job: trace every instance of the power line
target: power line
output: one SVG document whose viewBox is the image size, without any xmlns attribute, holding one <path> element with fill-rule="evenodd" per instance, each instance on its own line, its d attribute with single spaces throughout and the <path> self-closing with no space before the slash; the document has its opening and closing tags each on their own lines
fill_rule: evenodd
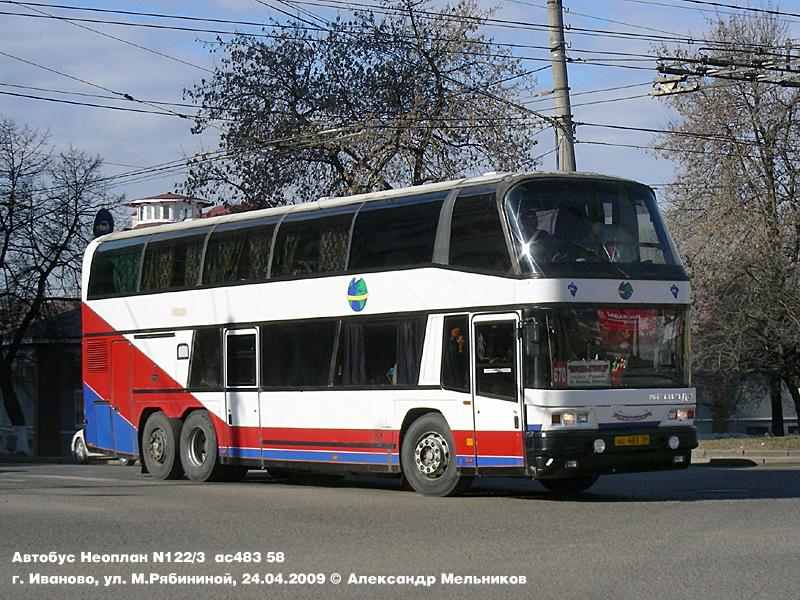
<svg viewBox="0 0 800 600">
<path fill-rule="evenodd" d="M 73 101 L 66 99 L 51 98 L 27 94 L 18 93 L 6 91 L 0 91 L 1 95 L 52 102 L 77 106 L 98 108 L 129 112 L 167 116 L 173 117 L 178 116 L 182 118 L 195 118 L 190 115 L 184 115 L 172 112 L 167 112 L 127 107 L 123 107 L 83 102 Z"/>
<path fill-rule="evenodd" d="M 98 24 L 105 24 L 166 30 L 198 32 L 222 35 L 238 36 L 267 39 L 292 40 L 306 41 L 314 43 L 345 43 L 338 40 L 315 38 L 294 37 L 283 35 L 264 33 L 248 33 L 189 27 L 171 26 L 149 23 L 134 23 L 119 21 L 70 17 L 70 21 L 88 22 Z M 493 58 L 498 55 L 493 52 L 480 52 L 473 50 L 454 50 L 449 53 L 470 56 Z M 59 19 L 59 17 L 52 17 L 45 15 L 0 11 L 0 15 L 9 15 L 30 18 Z M 516 55 L 509 55 L 510 58 L 526 61 L 543 62 L 550 62 L 549 58 L 536 56 Z M 520 48 L 545 49 L 547 48 L 530 45 L 500 43 L 495 46 Z M 324 31 L 318 28 L 283 26 L 301 31 Z M 590 53 L 603 55 L 608 53 L 600 51 L 573 49 L 572 52 Z M 595 64 L 593 58 L 574 60 L 583 64 Z M 479 40 L 471 40 L 477 45 L 491 45 L 493 43 Z M 341 32 L 357 35 L 365 32 Z M 619 65 L 598 65 L 615 67 Z M 651 70 L 645 67 L 636 67 L 636 68 Z M 0 0 L 0 2 L 7 2 L 11 0 Z M 634 54 L 631 56 L 643 56 Z M 443 39 L 439 41 L 449 41 Z"/>
<path fill-rule="evenodd" d="M 299 147 L 332 134 L 345 134 L 339 138 L 323 138 L 327 139 L 340 139 L 364 134 L 357 131 L 348 133 L 344 128 L 331 128 L 331 129 L 315 132 L 309 132 L 255 143 L 245 144 L 230 148 L 213 151 L 198 153 L 192 157 L 179 159 L 124 173 L 99 178 L 96 183 L 103 183 L 116 182 L 111 187 L 133 183 L 141 181 L 154 174 L 168 172 L 176 172 L 187 168 L 187 159 L 194 164 L 227 159 L 247 151 L 256 151 L 265 146 L 278 146 L 289 143 L 297 143 Z M 61 190 L 67 187 L 62 185 L 29 190 L 33 192 L 45 192 Z"/>
<path fill-rule="evenodd" d="M 800 13 L 794 13 L 773 9 L 751 7 L 749 6 L 742 6 L 726 3 L 704 0 L 677 0 L 677 1 L 686 3 L 712 6 L 720 8 L 730 8 L 738 10 L 778 16 L 800 17 Z"/>
<path fill-rule="evenodd" d="M 687 6 L 672 4 L 655 0 L 620 0 L 620 1 L 644 5 L 657 6 L 681 10 L 685 10 L 698 12 L 706 14 L 713 11 L 710 8 L 704 8 L 701 6 Z M 717 7 L 713 12 L 717 14 L 732 15 L 741 15 L 741 12 L 737 12 L 734 10 L 721 10 Z M 791 13 L 785 13 L 784 18 L 788 21 L 795 23 L 799 21 L 790 17 Z M 740 11 L 745 10 L 745 7 L 738 6 L 736 8 Z"/>
<path fill-rule="evenodd" d="M 495 127 L 497 123 L 519 124 L 519 117 L 474 117 L 472 123 L 470 118 L 456 117 L 427 117 L 422 119 L 422 123 L 413 123 L 402 125 L 396 125 L 377 123 L 363 125 L 368 129 L 373 131 L 382 130 L 399 130 L 424 129 L 428 127 L 427 123 L 442 123 L 455 122 L 463 125 L 468 128 L 478 129 Z M 183 118 L 194 119 L 194 115 L 181 115 L 171 113 L 128 107 L 124 107 L 40 96 L 6 91 L 0 91 L 0 95 L 10 96 L 89 108 L 95 108 L 172 117 L 179 116 Z M 218 117 L 213 120 L 236 122 L 241 120 L 233 117 Z M 73 92 L 62 92 L 58 90 L 45 90 L 54 93 L 62 93 L 69 94 Z M 1 83 L 0 86 L 27 87 Z M 582 105 L 607 102 L 610 100 L 586 103 Z M 239 111 L 252 114 L 258 114 L 258 111 Z M 535 116 L 542 118 L 543 116 L 535 112 Z M 621 98 L 612 100 L 624 100 L 629 98 Z M 175 104 L 161 102 L 158 104 Z M 552 108 L 540 109 L 543 110 L 552 110 Z M 329 115 L 329 117 L 337 117 L 337 115 Z"/>
<path fill-rule="evenodd" d="M 21 4 L 100 13 L 157 18 L 240 25 L 262 28 L 266 27 L 265 23 L 251 21 L 180 15 L 139 11 L 130 11 L 71 6 L 59 4 L 20 2 L 16 0 L 0 0 L 0 4 Z M 548 24 L 484 17 L 462 16 L 436 12 L 417 10 L 416 14 L 423 18 L 430 20 L 453 21 L 481 25 L 541 31 L 548 31 Z M 632 32 L 576 27 L 568 27 L 569 32 L 576 35 L 598 36 L 632 40 L 676 42 L 730 44 L 724 40 L 709 40 L 687 35 L 660 36 L 640 34 Z M 152 23 L 135 23 L 70 17 L 69 19 L 129 26 L 211 33 L 226 35 L 248 35 L 252 37 L 275 37 L 267 34 L 236 32 L 204 28 L 183 27 L 175 25 L 163 25 Z M 377 14 L 392 15 L 403 15 L 404 13 L 369 4 L 359 4 L 329 0 L 325 2 L 311 2 L 306 0 L 292 2 L 295 4 L 361 10 L 366 8 Z M 44 16 L 21 13 L 0 12 L 2 14 L 31 17 Z M 278 28 L 291 28 L 295 26 L 273 23 L 268 26 Z M 315 23 L 307 25 L 313 30 L 321 30 Z"/>
<path fill-rule="evenodd" d="M 692 138 L 702 140 L 718 142 L 724 142 L 750 146 L 759 148 L 764 147 L 769 147 L 769 145 L 762 143 L 755 139 L 744 138 L 738 138 L 717 134 L 706 134 L 695 132 L 670 130 L 655 128 L 638 127 L 616 124 L 581 122 L 575 122 L 577 126 L 593 127 L 627 131 L 641 132 Z"/>
<path fill-rule="evenodd" d="M 640 144 L 634 144 L 602 141 L 598 140 L 590 140 L 578 139 L 575 144 L 597 145 L 609 147 L 614 147 L 643 150 L 650 150 L 692 154 L 732 158 L 742 156 L 743 153 L 725 152 L 710 150 L 703 150 L 687 148 L 672 148 L 664 146 L 656 146 Z M 750 153 L 745 155 L 749 157 L 753 157 Z"/>
<path fill-rule="evenodd" d="M 571 8 L 568 9 L 568 15 L 574 15 L 594 20 L 616 24 L 643 30 L 659 33 L 663 33 L 668 35 L 679 36 L 674 32 L 670 31 L 617 20 L 600 17 L 594 15 L 578 12 Z M 546 7 L 536 3 L 519 0 L 506 0 L 509 2 L 525 6 L 546 10 Z"/>
<path fill-rule="evenodd" d="M 115 36 L 72 21 L 66 17 L 56 16 L 41 10 L 32 5 L 25 5 L 22 3 L 9 0 L 11 3 L 19 5 L 30 10 L 35 11 L 49 17 L 60 20 L 73 26 L 92 32 L 96 34 L 125 44 L 145 51 L 168 59 L 210 73 L 214 72 L 206 68 L 182 59 L 175 57 L 154 49 Z"/>
<path fill-rule="evenodd" d="M 661 42 L 680 42 L 693 44 L 699 42 L 707 43 L 730 44 L 724 40 L 716 40 L 712 41 L 689 35 L 664 36 L 660 35 L 648 35 L 622 31 L 586 28 L 571 26 L 567 28 L 569 33 L 597 37 L 627 39 Z M 437 20 L 447 20 L 488 26 L 545 31 L 549 30 L 549 25 L 540 23 L 487 17 L 466 17 L 455 14 L 448 14 L 422 10 L 418 10 L 414 12 L 422 17 Z M 374 13 L 390 15 L 402 15 L 403 13 L 395 9 L 380 7 L 373 4 L 360 4 L 339 0 L 314 1 L 308 0 L 294 0 L 296 4 L 318 6 L 330 8 L 363 9 L 367 8 Z"/>
<path fill-rule="evenodd" d="M 47 71 L 113 94 L 129 101 L 144 104 L 160 110 L 160 112 L 174 115 L 183 118 L 192 118 L 192 117 L 178 113 L 169 109 L 159 109 L 159 107 L 137 99 L 130 94 L 114 90 L 78 77 L 73 76 L 63 72 L 34 62 L 2 51 L 0 51 L 0 55 L 4 56 Z"/>
<path fill-rule="evenodd" d="M 305 40 L 308 38 L 294 37 L 269 33 L 261 33 L 229 31 L 215 29 L 120 21 L 105 19 L 93 19 L 78 17 L 67 18 L 48 14 L 34 14 L 0 11 L 0 15 L 65 20 L 75 25 L 79 22 L 159 29 L 164 30 L 184 31 L 200 33 L 210 33 L 220 35 L 241 36 L 268 39 L 290 39 Z M 606 56 L 628 56 L 633 60 L 656 60 L 655 55 L 572 48 L 572 53 Z M 530 49 L 549 50 L 548 46 L 479 40 L 469 40 L 475 46 L 502 47 L 513 49 Z M 283 25 L 271 23 L 271 27 L 310 32 L 331 32 L 316 26 Z M 473 56 L 494 57 L 496 53 L 471 50 L 458 50 L 450 53 Z M 512 55 L 509 57 L 521 60 L 550 62 L 548 57 Z M 310 41 L 317 43 L 337 43 L 336 40 L 314 38 Z M 370 34 L 365 31 L 342 31 L 342 33 L 355 35 Z M 462 40 L 442 38 L 430 38 L 434 41 L 455 42 Z M 577 62 L 592 64 L 594 58 L 587 59 L 571 59 Z M 0 3 L 9 3 L 18 4 L 14 0 L 0 0 Z M 153 13 L 141 13 L 147 16 L 157 16 Z M 165 18 L 178 18 L 170 15 Z M 607 58 L 606 61 L 611 61 L 616 59 Z"/>
</svg>

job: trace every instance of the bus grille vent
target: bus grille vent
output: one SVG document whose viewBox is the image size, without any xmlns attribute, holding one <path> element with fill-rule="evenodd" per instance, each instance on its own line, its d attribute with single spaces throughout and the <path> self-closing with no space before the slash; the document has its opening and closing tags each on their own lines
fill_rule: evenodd
<svg viewBox="0 0 800 600">
<path fill-rule="evenodd" d="M 105 340 L 88 340 L 86 343 L 86 363 L 87 371 L 92 372 L 102 372 L 108 370 L 108 352 L 107 345 Z"/>
</svg>

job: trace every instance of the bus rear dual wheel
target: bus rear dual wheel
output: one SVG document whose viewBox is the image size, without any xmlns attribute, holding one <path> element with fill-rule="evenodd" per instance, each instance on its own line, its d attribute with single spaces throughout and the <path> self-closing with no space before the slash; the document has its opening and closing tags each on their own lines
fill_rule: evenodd
<svg viewBox="0 0 800 600">
<path fill-rule="evenodd" d="M 205 409 L 191 412 L 184 422 L 166 417 L 161 411 L 150 416 L 146 422 L 142 440 L 144 461 L 148 471 L 157 479 L 180 479 L 184 474 L 191 480 L 200 482 L 209 481 L 236 481 L 242 479 L 247 471 L 247 467 L 222 465 L 218 455 L 218 443 L 212 420 Z"/>
</svg>

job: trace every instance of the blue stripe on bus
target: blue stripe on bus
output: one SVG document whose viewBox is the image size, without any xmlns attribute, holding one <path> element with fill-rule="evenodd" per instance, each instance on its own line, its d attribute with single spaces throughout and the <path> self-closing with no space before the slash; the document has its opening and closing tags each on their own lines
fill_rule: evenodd
<svg viewBox="0 0 800 600">
<path fill-rule="evenodd" d="M 96 404 L 96 402 L 103 402 L 103 398 L 96 393 L 90 386 L 84 383 L 84 412 L 87 425 L 85 432 L 86 443 L 99 449 L 121 452 L 134 455 L 137 451 L 137 437 L 135 428 L 108 404 Z"/>
<path fill-rule="evenodd" d="M 524 466 L 524 459 L 521 457 L 511 457 L 489 456 L 481 455 L 477 456 L 477 464 L 475 455 L 459 455 L 457 458 L 457 465 L 464 467 L 511 467 Z"/>
<path fill-rule="evenodd" d="M 229 447 L 227 450 L 228 457 L 229 456 L 244 458 L 250 458 L 261 459 L 261 450 L 256 448 L 241 448 Z"/>
<path fill-rule="evenodd" d="M 485 467 L 519 467 L 524 466 L 524 459 L 521 457 L 507 457 L 485 456 L 478 455 L 478 468 Z"/>
<path fill-rule="evenodd" d="M 265 460 L 278 460 L 314 462 L 351 463 L 366 464 L 388 464 L 395 465 L 399 464 L 399 457 L 396 453 L 389 455 L 382 453 L 318 451 L 281 449 L 229 448 L 228 452 L 229 456 L 245 458 L 262 458 L 262 453 Z"/>
<path fill-rule="evenodd" d="M 543 425 L 539 424 L 528 424 L 527 427 L 527 431 L 541 431 Z"/>
<path fill-rule="evenodd" d="M 390 464 L 395 466 L 399 464 L 399 454 L 393 453 L 387 457 L 384 453 L 337 452 L 282 449 L 266 449 L 229 447 L 228 455 L 234 457 L 257 459 L 262 458 L 262 452 L 264 460 L 276 460 L 310 462 L 324 462 L 350 464 L 378 464 L 383 465 Z M 524 466 L 524 458 L 518 457 L 477 456 L 478 466 L 487 467 L 515 467 Z M 471 455 L 459 455 L 456 462 L 460 466 L 475 466 L 475 457 Z M 467 462 L 469 458 L 473 462 Z"/>
</svg>

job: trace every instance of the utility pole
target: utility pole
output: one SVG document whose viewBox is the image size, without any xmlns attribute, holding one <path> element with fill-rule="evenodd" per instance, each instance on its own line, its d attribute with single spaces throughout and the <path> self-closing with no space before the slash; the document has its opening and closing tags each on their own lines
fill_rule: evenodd
<svg viewBox="0 0 800 600">
<path fill-rule="evenodd" d="M 553 78 L 557 127 L 556 126 L 557 166 L 559 170 L 570 171 L 576 171 L 573 132 L 573 126 L 569 94 L 569 88 L 566 63 L 562 0 L 547 0 L 548 19 Z"/>
</svg>

